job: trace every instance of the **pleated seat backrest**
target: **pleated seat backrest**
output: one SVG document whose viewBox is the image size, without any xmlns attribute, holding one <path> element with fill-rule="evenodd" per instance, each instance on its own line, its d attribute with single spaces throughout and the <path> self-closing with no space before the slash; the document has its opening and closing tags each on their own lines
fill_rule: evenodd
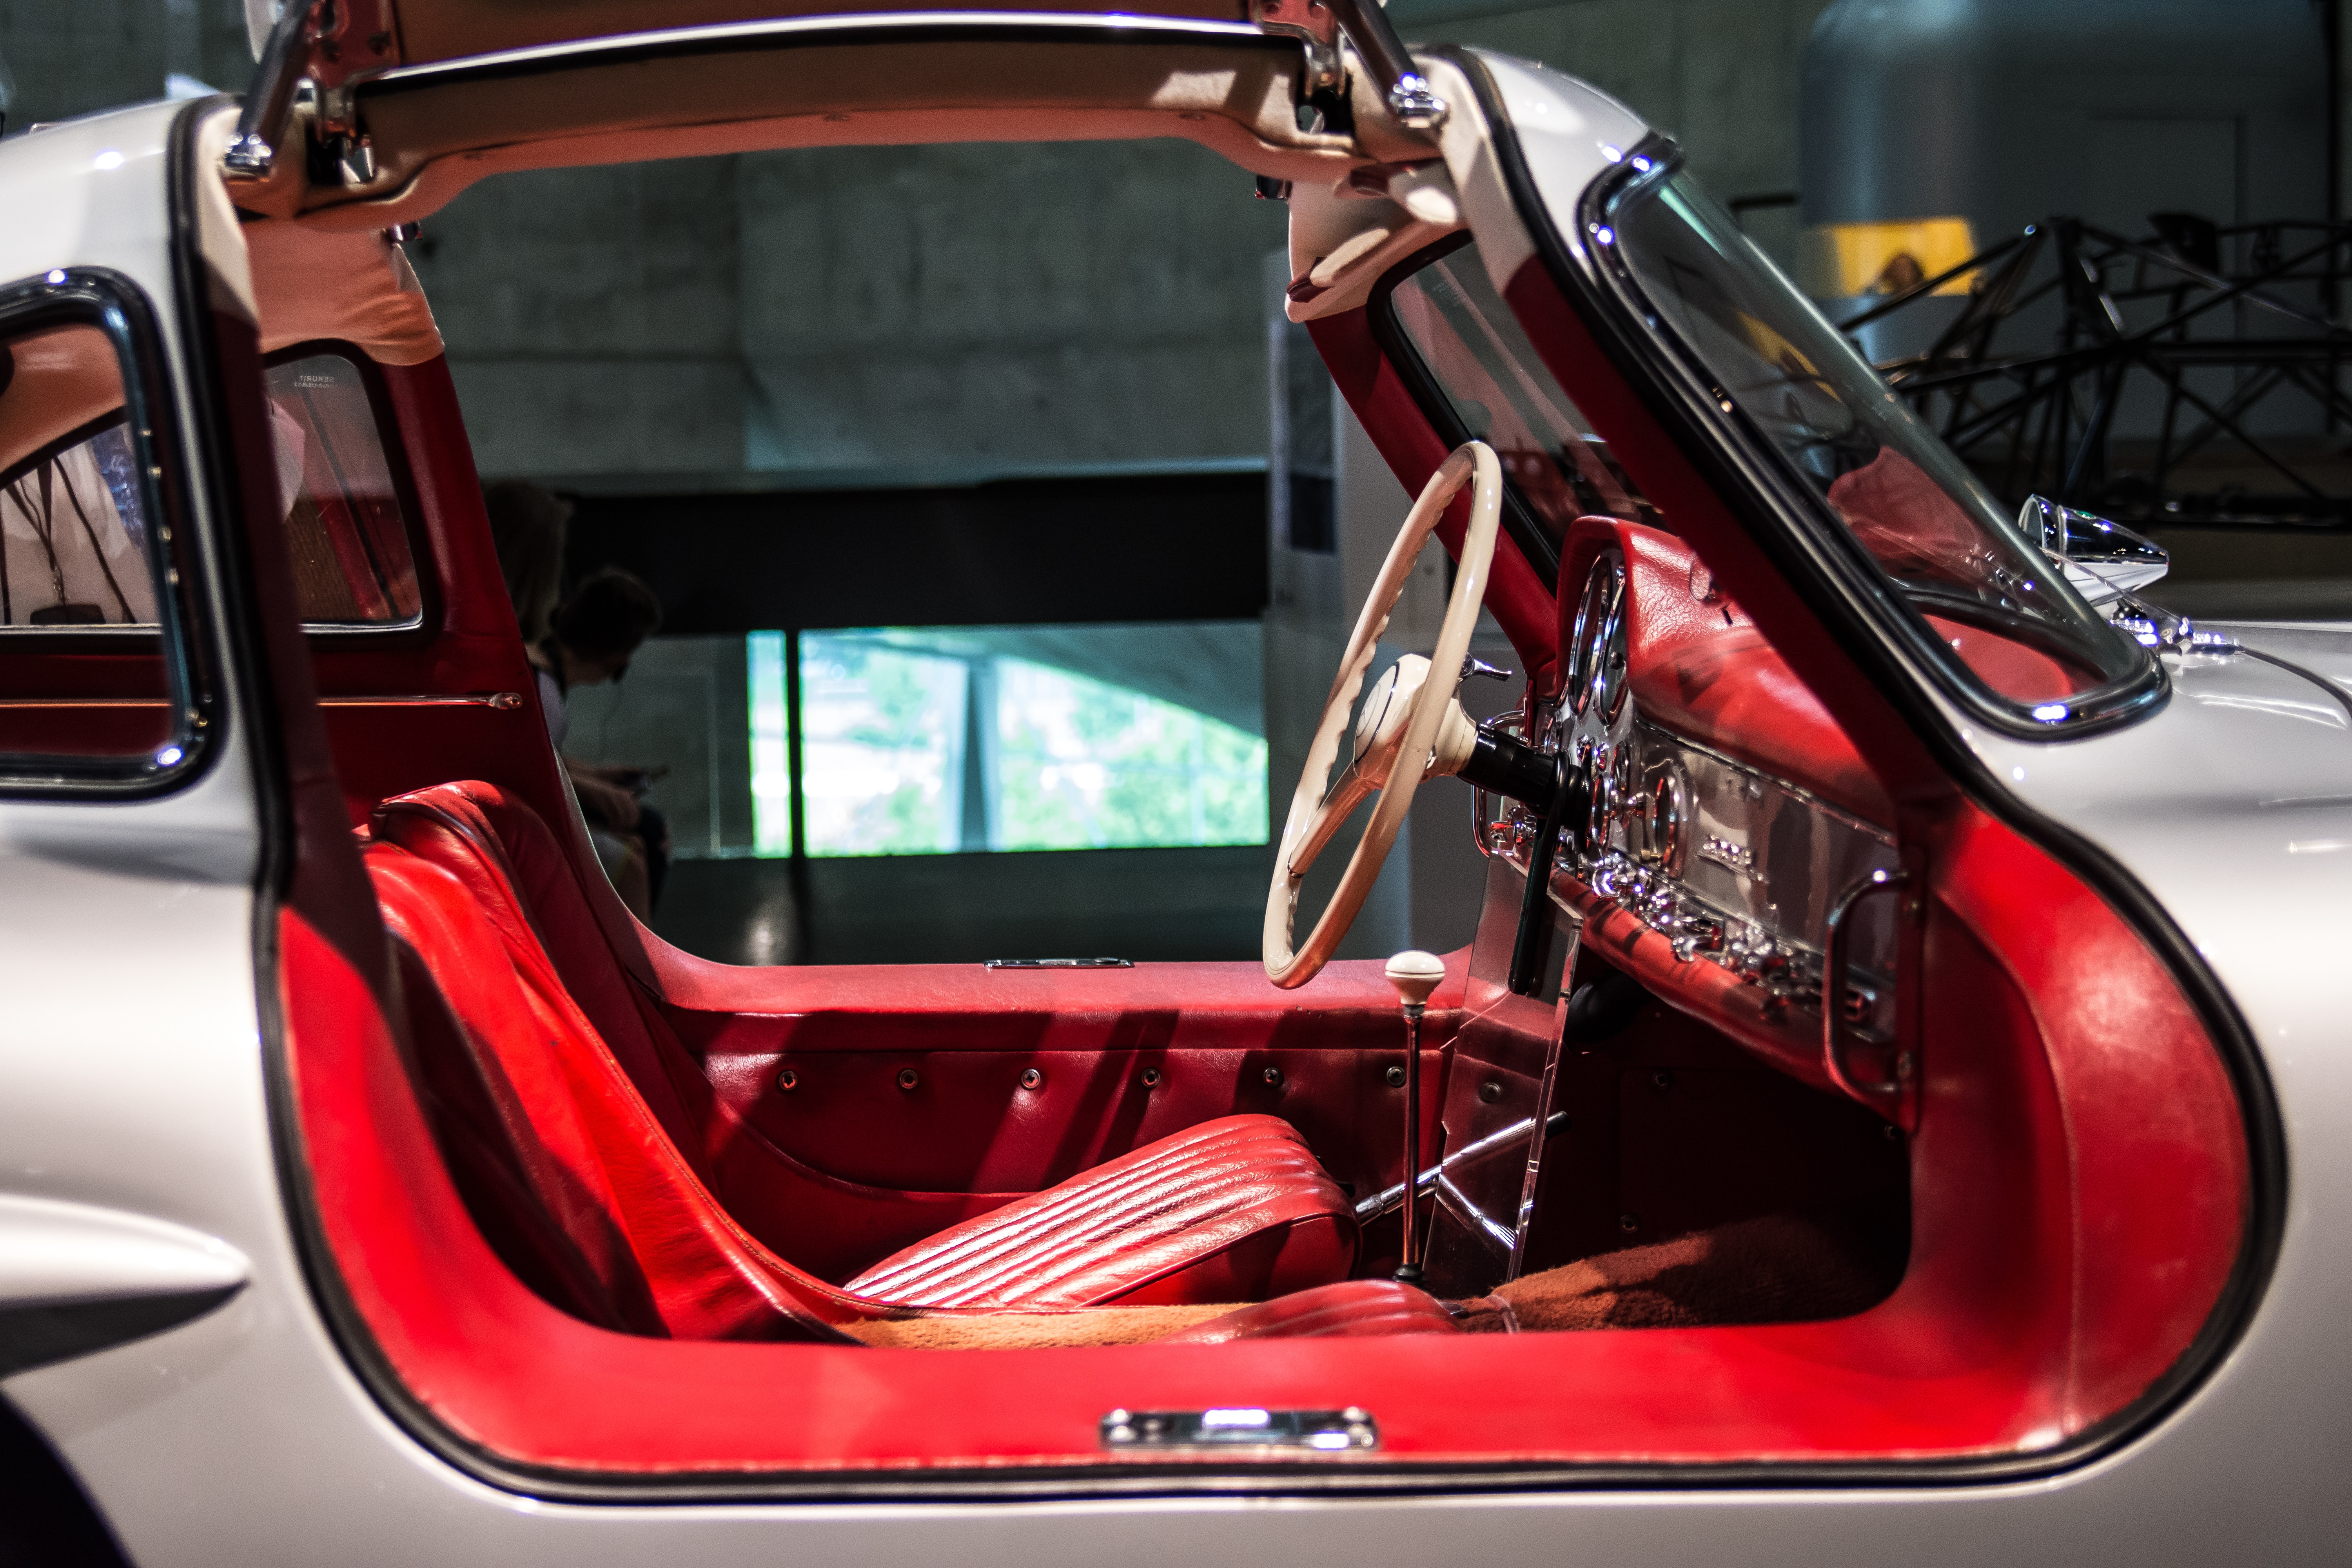
<svg viewBox="0 0 2352 1568">
<path fill-rule="evenodd" d="M 826 1325 L 858 1314 L 839 1293 L 778 1259 L 724 1213 L 566 986 L 525 915 L 499 855 L 433 837 L 465 833 L 413 812 L 364 851 L 385 924 L 401 947 L 416 1068 L 454 1172 L 491 1242 L 541 1293 L 592 1321 L 630 1331 L 697 1339 L 835 1338 Z M 433 854 L 421 853 L 402 839 L 424 839 Z"/>
<path fill-rule="evenodd" d="M 374 838 L 397 844 L 449 872 L 473 890 L 511 941 L 531 936 L 540 944 L 565 991 L 598 1032 L 650 1109 L 707 1185 L 711 1184 L 702 1142 L 713 1111 L 710 1086 L 680 1047 L 645 991 L 623 970 L 555 835 L 531 806 L 499 786 L 479 781 L 457 781 L 394 796 L 378 805 L 371 824 Z"/>
</svg>

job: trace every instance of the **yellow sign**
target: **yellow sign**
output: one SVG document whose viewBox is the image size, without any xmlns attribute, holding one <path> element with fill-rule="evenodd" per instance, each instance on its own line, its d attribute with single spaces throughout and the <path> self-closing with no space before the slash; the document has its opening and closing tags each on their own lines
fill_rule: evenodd
<svg viewBox="0 0 2352 1568">
<path fill-rule="evenodd" d="M 1968 220 L 1948 216 L 1900 221 L 1820 226 L 1808 230 L 1803 278 L 1808 291 L 1816 298 L 1850 298 L 1862 295 L 1898 293 L 1964 262 L 1977 252 Z M 1937 293 L 1965 294 L 1972 279 L 1965 274 L 1938 287 Z"/>
</svg>

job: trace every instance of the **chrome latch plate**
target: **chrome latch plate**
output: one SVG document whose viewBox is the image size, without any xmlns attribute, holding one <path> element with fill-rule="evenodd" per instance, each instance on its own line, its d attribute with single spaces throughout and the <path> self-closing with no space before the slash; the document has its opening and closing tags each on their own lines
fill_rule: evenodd
<svg viewBox="0 0 2352 1568">
<path fill-rule="evenodd" d="M 1113 1410 L 1101 1418 L 1100 1434 L 1104 1448 L 1116 1452 L 1207 1451 L 1265 1448 L 1335 1452 L 1366 1452 L 1379 1447 L 1378 1425 L 1367 1410 L 1353 1406 L 1341 1410 L 1286 1410 L 1240 1406 L 1188 1411 L 1148 1411 Z"/>
</svg>

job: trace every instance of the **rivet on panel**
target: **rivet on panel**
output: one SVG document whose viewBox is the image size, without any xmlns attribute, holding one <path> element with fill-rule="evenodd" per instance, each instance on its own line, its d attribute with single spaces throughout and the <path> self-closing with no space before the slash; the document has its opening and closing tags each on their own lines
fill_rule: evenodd
<svg viewBox="0 0 2352 1568">
<path fill-rule="evenodd" d="M 1148 1089 L 1157 1087 L 1161 1080 L 1160 1071 L 1156 1068 L 1144 1068 L 1140 1076 L 1142 1084 Z"/>
<path fill-rule="evenodd" d="M 1671 1089 L 1675 1078 L 1671 1070 L 1661 1069 L 1654 1073 L 1652 1081 L 1656 1088 L 1662 1090 Z"/>
<path fill-rule="evenodd" d="M 1481 1084 L 1478 1090 L 1479 1098 L 1483 1102 L 1490 1104 L 1498 1102 L 1503 1095 L 1503 1087 L 1499 1081 L 1490 1079 Z"/>
<path fill-rule="evenodd" d="M 1386 1083 L 1392 1088 L 1401 1088 L 1404 1085 L 1407 1074 L 1404 1068 L 1400 1065 L 1392 1065 L 1386 1068 L 1384 1076 Z"/>
<path fill-rule="evenodd" d="M 1638 1216 L 1633 1213 L 1629 1212 L 1621 1215 L 1619 1221 L 1620 1230 L 1628 1233 L 1635 1232 L 1639 1227 Z"/>
<path fill-rule="evenodd" d="M 1045 1076 L 1040 1069 L 1033 1067 L 1024 1070 L 1020 1076 L 1019 1082 L 1024 1089 L 1034 1090 L 1041 1088 L 1045 1081 Z"/>
<path fill-rule="evenodd" d="M 896 1079 L 899 1088 L 904 1090 L 910 1090 L 916 1088 L 919 1081 L 919 1075 L 913 1068 L 901 1068 Z"/>
<path fill-rule="evenodd" d="M 1279 1089 L 1285 1080 L 1280 1068 L 1270 1066 L 1265 1068 L 1263 1074 L 1264 1081 L 1267 1086 Z"/>
<path fill-rule="evenodd" d="M 786 1067 L 778 1073 L 775 1080 L 778 1089 L 784 1092 L 791 1092 L 797 1089 L 799 1079 L 796 1070 Z"/>
</svg>

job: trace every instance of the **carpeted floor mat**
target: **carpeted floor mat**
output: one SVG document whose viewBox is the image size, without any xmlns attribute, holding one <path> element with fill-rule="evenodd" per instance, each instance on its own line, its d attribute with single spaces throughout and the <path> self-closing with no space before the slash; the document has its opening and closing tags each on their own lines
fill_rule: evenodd
<svg viewBox="0 0 2352 1568">
<path fill-rule="evenodd" d="M 1792 1215 L 1770 1215 L 1647 1246 L 1597 1256 L 1513 1280 L 1496 1290 L 1521 1331 L 1696 1326 L 1822 1320 L 1856 1313 L 1886 1297 L 1901 1276 L 1899 1266 L 1890 1271 L 1834 1226 Z"/>
</svg>

